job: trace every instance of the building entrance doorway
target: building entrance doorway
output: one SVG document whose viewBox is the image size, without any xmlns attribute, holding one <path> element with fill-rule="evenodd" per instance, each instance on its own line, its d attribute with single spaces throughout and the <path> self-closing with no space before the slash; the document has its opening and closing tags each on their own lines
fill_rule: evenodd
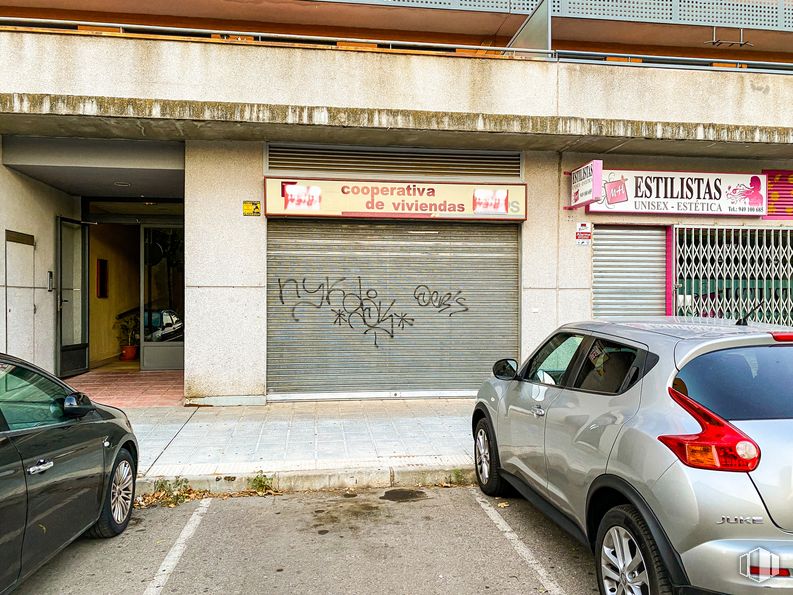
<svg viewBox="0 0 793 595">
<path fill-rule="evenodd" d="M 6 240 L 7 259 L 12 263 L 7 282 L 14 307 L 7 328 L 32 328 L 30 313 L 36 314 L 31 295 L 36 292 L 42 305 L 51 293 L 55 307 L 39 309 L 38 317 L 53 316 L 51 324 L 41 319 L 37 326 L 53 331 L 40 333 L 41 340 L 32 341 L 33 332 L 26 332 L 13 348 L 24 354 L 52 349 L 55 369 L 59 376 L 67 377 L 126 358 L 125 369 L 138 366 L 142 369 L 183 369 L 184 297 L 184 144 L 179 142 L 118 139 L 57 138 L 16 136 L 2 136 L 2 164 L 62 192 L 64 197 L 63 209 L 54 204 L 57 219 L 51 223 L 57 231 L 55 244 L 36 242 L 20 233 Z M 55 254 L 53 271 L 46 271 L 47 286 L 32 287 L 29 262 L 38 249 L 45 260 L 47 254 Z M 79 214 L 75 212 L 75 198 L 81 199 Z"/>
</svg>

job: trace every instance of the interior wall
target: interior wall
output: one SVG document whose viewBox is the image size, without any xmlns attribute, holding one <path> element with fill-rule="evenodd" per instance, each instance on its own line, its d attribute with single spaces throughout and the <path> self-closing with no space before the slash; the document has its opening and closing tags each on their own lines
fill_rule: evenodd
<svg viewBox="0 0 793 595">
<path fill-rule="evenodd" d="M 56 270 L 56 217 L 61 216 L 80 219 L 80 200 L 0 165 L 0 233 L 5 234 L 5 229 L 33 235 L 35 239 L 34 266 L 34 301 L 36 308 L 33 328 L 28 330 L 33 334 L 34 350 L 34 363 L 49 371 L 55 371 L 56 325 L 55 292 L 47 291 L 47 272 Z M 0 305 L 3 313 L 0 317 L 0 352 L 7 350 L 5 266 L 5 255 L 0 253 Z M 2 160 L 2 147 L 0 143 L 0 163 Z"/>
<path fill-rule="evenodd" d="M 118 314 L 140 306 L 140 278 L 139 257 L 140 229 L 137 225 L 101 224 L 89 227 L 89 311 L 90 315 L 89 334 L 89 367 L 95 367 L 118 357 L 120 350 L 118 331 L 114 326 Z M 108 261 L 108 295 L 105 299 L 97 297 L 97 259 L 104 259 Z"/>
</svg>

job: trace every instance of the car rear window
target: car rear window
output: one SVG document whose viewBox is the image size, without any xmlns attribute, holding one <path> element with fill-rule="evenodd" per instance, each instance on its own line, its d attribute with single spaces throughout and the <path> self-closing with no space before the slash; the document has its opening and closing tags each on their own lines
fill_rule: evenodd
<svg viewBox="0 0 793 595">
<path fill-rule="evenodd" d="M 716 351 L 699 356 L 684 366 L 673 383 L 673 387 L 726 420 L 793 419 L 793 346 L 754 346 Z"/>
</svg>

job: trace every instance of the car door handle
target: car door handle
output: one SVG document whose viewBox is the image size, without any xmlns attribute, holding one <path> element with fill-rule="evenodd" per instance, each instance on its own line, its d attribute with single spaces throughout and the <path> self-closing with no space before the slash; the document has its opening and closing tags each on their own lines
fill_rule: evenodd
<svg viewBox="0 0 793 595">
<path fill-rule="evenodd" d="M 537 405 L 532 408 L 532 412 L 535 417 L 541 417 L 545 416 L 545 411 L 541 406 Z"/>
<path fill-rule="evenodd" d="M 47 461 L 43 460 L 39 460 L 37 464 L 28 468 L 28 474 L 31 475 L 42 473 L 50 469 L 54 466 L 54 461 Z"/>
</svg>

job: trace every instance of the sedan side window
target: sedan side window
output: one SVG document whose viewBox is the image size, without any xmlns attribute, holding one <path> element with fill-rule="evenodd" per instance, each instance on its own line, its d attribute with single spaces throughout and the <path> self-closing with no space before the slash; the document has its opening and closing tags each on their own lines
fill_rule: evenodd
<svg viewBox="0 0 793 595">
<path fill-rule="evenodd" d="M 29 369 L 8 364 L 0 364 L 0 411 L 5 419 L 10 430 L 17 430 L 68 422 L 63 410 L 63 402 L 69 391 L 60 385 Z"/>
<path fill-rule="evenodd" d="M 595 338 L 585 358 L 574 387 L 584 390 L 607 394 L 617 394 L 629 385 L 637 375 L 638 370 L 635 366 L 639 350 L 635 348 L 623 345 L 599 338 Z M 630 373 L 631 379 L 627 378 Z"/>
<path fill-rule="evenodd" d="M 575 358 L 577 351 L 583 340 L 583 336 L 564 333 L 554 336 L 544 345 L 530 363 L 525 379 L 531 382 L 549 385 L 562 385 L 569 367 Z"/>
</svg>

